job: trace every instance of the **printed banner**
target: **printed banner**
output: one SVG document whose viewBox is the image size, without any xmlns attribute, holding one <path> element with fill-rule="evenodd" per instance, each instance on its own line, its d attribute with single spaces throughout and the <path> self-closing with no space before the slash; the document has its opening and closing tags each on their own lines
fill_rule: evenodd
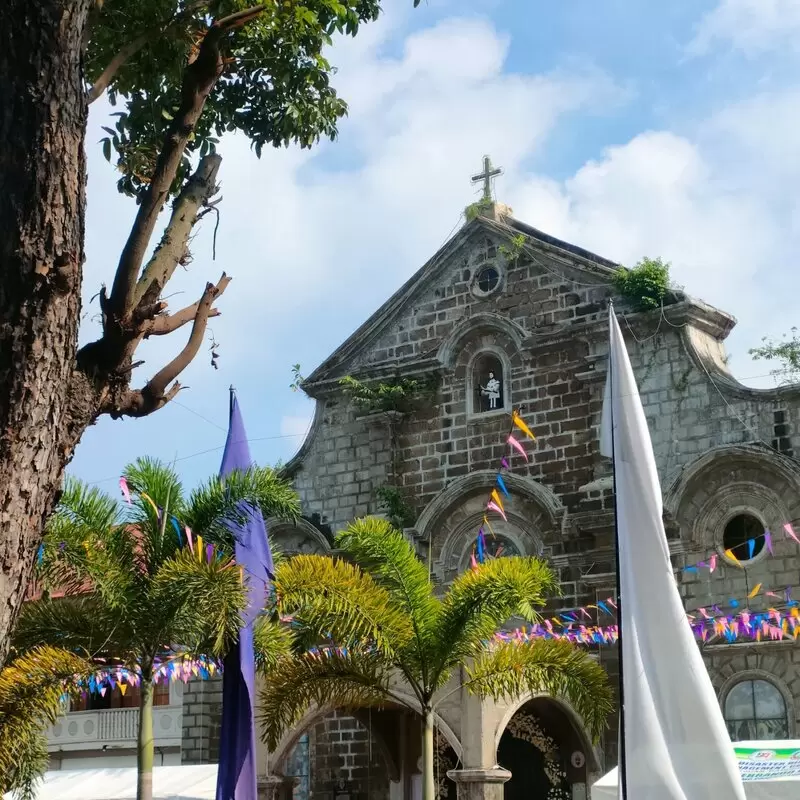
<svg viewBox="0 0 800 800">
<path fill-rule="evenodd" d="M 733 745 L 742 777 L 744 781 L 752 781 L 795 777 L 800 778 L 800 742 L 797 742 L 797 747 L 786 748 L 754 747 Z"/>
</svg>

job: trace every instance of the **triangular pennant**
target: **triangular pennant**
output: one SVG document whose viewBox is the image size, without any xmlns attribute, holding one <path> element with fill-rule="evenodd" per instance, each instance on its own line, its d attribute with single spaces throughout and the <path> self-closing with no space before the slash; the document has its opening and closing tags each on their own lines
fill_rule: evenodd
<svg viewBox="0 0 800 800">
<path fill-rule="evenodd" d="M 510 495 L 503 479 L 499 473 L 497 476 L 497 484 L 500 488 L 506 498 L 510 498 Z"/>
<path fill-rule="evenodd" d="M 791 523 L 784 524 L 784 529 L 789 536 L 793 539 L 800 545 L 800 540 L 796 534 Z"/>
<path fill-rule="evenodd" d="M 501 515 L 503 519 L 507 522 L 507 518 L 505 512 L 494 502 L 490 501 L 487 505 L 488 509 L 495 511 Z"/>
<path fill-rule="evenodd" d="M 725 549 L 725 555 L 730 559 L 737 564 L 739 564 L 739 559 L 736 557 L 731 549 L 727 549 L 726 551 Z"/>
<path fill-rule="evenodd" d="M 765 529 L 764 536 L 766 546 L 768 551 L 770 555 L 773 555 L 773 550 L 772 537 L 771 532 L 767 529 Z"/>
<path fill-rule="evenodd" d="M 755 549 L 755 539 L 748 539 L 748 556 L 750 560 L 754 557 Z"/>
<path fill-rule="evenodd" d="M 530 439 L 535 441 L 535 437 L 525 422 L 521 417 L 515 409 L 512 414 L 512 418 L 513 424 L 517 427 Z"/>
<path fill-rule="evenodd" d="M 493 489 L 491 493 L 491 498 L 500 509 L 504 510 L 503 504 L 499 494 L 496 489 Z"/>
<path fill-rule="evenodd" d="M 748 597 L 750 599 L 754 598 L 759 592 L 763 584 L 759 583 L 753 589 L 749 594 Z"/>
<path fill-rule="evenodd" d="M 509 435 L 507 440 L 508 444 L 515 448 L 525 459 L 527 463 L 528 460 L 528 454 L 520 443 L 513 435 Z"/>
</svg>

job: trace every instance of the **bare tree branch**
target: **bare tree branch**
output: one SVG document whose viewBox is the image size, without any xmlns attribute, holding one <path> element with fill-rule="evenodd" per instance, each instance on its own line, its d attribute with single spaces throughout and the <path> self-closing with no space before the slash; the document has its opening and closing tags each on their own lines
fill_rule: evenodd
<svg viewBox="0 0 800 800">
<path fill-rule="evenodd" d="M 179 108 L 169 128 L 164 145 L 159 155 L 151 181 L 142 198 L 135 221 L 120 258 L 109 299 L 110 307 L 116 320 L 123 320 L 133 312 L 138 275 L 159 214 L 165 203 L 189 138 L 195 128 L 209 94 L 224 70 L 224 62 L 219 46 L 227 33 L 254 19 L 266 9 L 266 5 L 258 5 L 216 21 L 208 30 L 200 46 L 196 60 L 185 70 Z"/>
<path fill-rule="evenodd" d="M 142 301 L 154 303 L 183 257 L 194 225 L 198 219 L 198 213 L 201 207 L 206 205 L 217 189 L 216 179 L 222 160 L 220 156 L 213 154 L 203 158 L 175 201 L 170 219 L 159 244 L 139 279 L 132 303 L 137 309 Z"/>
<path fill-rule="evenodd" d="M 170 315 L 162 315 L 150 320 L 144 329 L 144 337 L 165 335 L 171 333 L 195 319 L 199 308 L 199 302 L 186 307 L 175 313 Z M 217 309 L 212 307 L 208 313 L 207 318 L 212 318 L 220 316 L 221 312 Z"/>
<path fill-rule="evenodd" d="M 231 280 L 224 272 L 217 284 L 208 283 L 200 300 L 196 305 L 192 330 L 188 340 L 182 351 L 169 363 L 153 376 L 141 390 L 128 390 L 109 412 L 114 419 L 123 416 L 141 417 L 148 415 L 161 408 L 177 395 L 182 388 L 177 378 L 195 358 L 203 341 L 209 317 L 214 315 L 213 302 L 224 292 Z"/>
</svg>

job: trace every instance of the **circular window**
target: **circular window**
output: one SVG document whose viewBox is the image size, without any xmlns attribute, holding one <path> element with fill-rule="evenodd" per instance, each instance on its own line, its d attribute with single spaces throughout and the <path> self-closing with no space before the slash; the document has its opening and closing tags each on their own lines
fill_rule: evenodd
<svg viewBox="0 0 800 800">
<path fill-rule="evenodd" d="M 519 556 L 520 552 L 514 543 L 506 537 L 498 535 L 498 536 L 485 536 L 486 548 L 486 555 L 491 558 L 512 557 Z"/>
<path fill-rule="evenodd" d="M 500 276 L 498 270 L 494 267 L 487 267 L 478 272 L 476 283 L 479 290 L 483 293 L 487 294 L 496 288 L 499 282 Z"/>
<path fill-rule="evenodd" d="M 752 559 L 763 550 L 765 542 L 764 534 L 765 530 L 763 524 L 755 517 L 749 514 L 737 514 L 726 524 L 723 535 L 723 546 L 726 551 L 731 551 L 738 561 L 747 561 Z"/>
</svg>

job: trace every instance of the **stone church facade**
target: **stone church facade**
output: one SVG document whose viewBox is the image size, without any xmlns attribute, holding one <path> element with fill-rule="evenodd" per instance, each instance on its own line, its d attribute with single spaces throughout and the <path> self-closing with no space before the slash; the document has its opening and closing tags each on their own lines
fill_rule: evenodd
<svg viewBox="0 0 800 800">
<path fill-rule="evenodd" d="M 442 586 L 467 567 L 504 448 L 512 409 L 518 409 L 537 436 L 528 464 L 516 459 L 506 481 L 512 499 L 489 541 L 491 555 L 520 553 L 545 557 L 559 575 L 563 595 L 549 611 L 593 606 L 615 595 L 611 464 L 599 454 L 599 426 L 606 367 L 608 302 L 615 301 L 652 435 L 664 496 L 664 516 L 674 565 L 687 610 L 699 619 L 716 606 L 725 613 L 733 599 L 753 611 L 785 603 L 785 589 L 800 583 L 800 546 L 782 531 L 800 520 L 800 406 L 797 389 L 755 390 L 740 385 L 728 372 L 723 342 L 736 322 L 730 315 L 676 290 L 661 309 L 635 313 L 613 290 L 615 263 L 521 223 L 503 206 L 484 203 L 478 216 L 471 220 L 304 382 L 303 388 L 317 403 L 312 429 L 298 454 L 287 467 L 302 498 L 304 518 L 295 526 L 272 522 L 269 535 L 286 552 L 330 552 L 332 535 L 354 518 L 380 512 L 376 491 L 390 483 L 398 484 L 410 507 L 405 532 Z M 616 720 L 596 745 L 589 740 L 580 719 L 557 697 L 525 697 L 499 704 L 474 698 L 456 690 L 439 710 L 437 780 L 443 797 L 458 794 L 472 798 L 586 798 L 592 781 L 616 763 Z M 269 758 L 270 781 L 301 798 L 415 800 L 419 795 L 419 721 L 399 707 L 351 714 L 326 708 L 309 715 Z M 800 728 L 800 648 L 790 636 L 774 641 L 713 639 L 699 645 L 735 738 L 792 738 Z M 403 377 L 431 381 L 436 388 L 422 408 L 407 415 L 366 414 L 354 406 L 338 382 L 347 375 L 365 382 Z M 603 644 L 592 651 L 616 680 L 616 646 Z M 485 391 L 490 372 L 499 385 L 491 408 Z M 715 568 L 684 569 L 714 558 Z M 613 626 L 613 618 L 602 615 L 593 622 Z M 500 766 L 513 774 L 505 785 Z M 766 548 L 764 529 L 774 532 Z M 555 787 L 552 768 L 562 771 Z"/>
</svg>

